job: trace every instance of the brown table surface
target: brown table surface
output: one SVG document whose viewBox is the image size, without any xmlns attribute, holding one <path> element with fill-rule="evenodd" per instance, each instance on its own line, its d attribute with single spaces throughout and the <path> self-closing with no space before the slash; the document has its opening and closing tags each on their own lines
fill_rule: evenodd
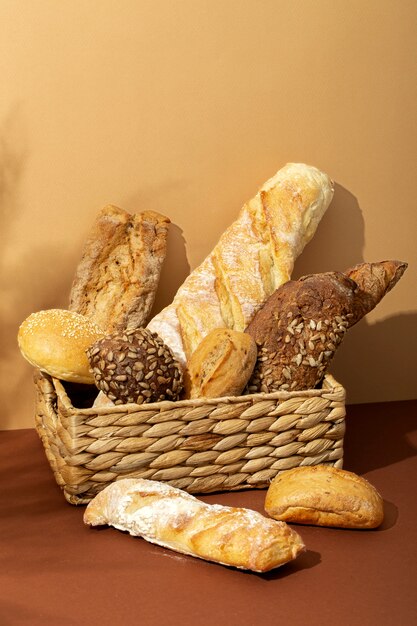
<svg viewBox="0 0 417 626">
<path fill-rule="evenodd" d="M 308 550 L 294 562 L 265 574 L 250 573 L 181 555 L 108 527 L 100 530 L 87 528 L 82 522 L 83 508 L 69 505 L 56 485 L 36 432 L 31 429 L 0 432 L 0 625 L 9 626 L 24 624 L 114 626 L 147 625 L 226 624 L 230 626 L 305 624 L 323 626 L 389 625 L 402 626 L 417 624 L 417 401 L 347 406 L 344 467 L 366 477 L 381 491 L 385 504 L 385 521 L 379 530 L 357 531 L 297 526 Z M 249 507 L 263 512 L 265 490 L 249 490 L 238 492 L 201 496 L 204 501 Z"/>
</svg>

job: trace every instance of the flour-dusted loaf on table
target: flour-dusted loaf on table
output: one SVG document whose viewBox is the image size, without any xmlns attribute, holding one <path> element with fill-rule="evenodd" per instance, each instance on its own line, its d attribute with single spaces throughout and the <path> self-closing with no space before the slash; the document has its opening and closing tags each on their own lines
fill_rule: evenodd
<svg viewBox="0 0 417 626">
<path fill-rule="evenodd" d="M 247 387 L 248 393 L 269 392 L 281 390 L 295 391 L 314 388 L 321 382 L 338 347 L 344 338 L 346 331 L 373 309 L 387 292 L 397 283 L 408 265 L 399 261 L 385 261 L 378 263 L 364 263 L 344 272 L 330 272 L 305 276 L 296 281 L 289 281 L 276 290 L 254 317 L 246 330 L 254 339 L 258 348 L 258 358 Z"/>
<path fill-rule="evenodd" d="M 285 523 L 270 519 L 253 510 L 205 503 L 183 491 L 161 482 L 143 479 L 122 479 L 107 486 L 88 505 L 84 514 L 84 522 L 89 526 L 109 525 L 135 536 L 139 536 L 148 541 L 185 554 L 226 565 L 258 572 L 266 572 L 296 558 L 305 548 L 301 537 Z"/>
<path fill-rule="evenodd" d="M 376 488 L 364 478 L 352 472 L 325 465 L 298 467 L 278 474 L 272 481 L 267 492 L 265 502 L 265 511 L 275 519 L 292 523 L 307 524 L 333 527 L 366 529 L 380 526 L 384 518 L 383 500 Z"/>
<path fill-rule="evenodd" d="M 172 303 L 150 321 L 149 328 L 160 336 L 170 347 L 179 360 L 184 364 L 207 334 L 215 328 L 226 327 L 243 332 L 258 309 L 276 289 L 290 278 L 296 258 L 313 236 L 322 217 L 333 197 L 333 183 L 326 174 L 311 166 L 298 163 L 289 163 L 265 183 L 253 199 L 243 206 L 236 220 L 222 235 L 211 253 L 188 277 L 178 291 Z"/>
<path fill-rule="evenodd" d="M 146 325 L 154 302 L 163 262 L 166 254 L 168 225 L 171 221 L 166 217 L 151 210 L 132 215 L 123 209 L 110 205 L 103 208 L 97 217 L 83 250 L 82 257 L 78 265 L 71 289 L 69 309 L 84 315 L 96 323 L 108 333 L 127 328 L 135 328 Z"/>
</svg>

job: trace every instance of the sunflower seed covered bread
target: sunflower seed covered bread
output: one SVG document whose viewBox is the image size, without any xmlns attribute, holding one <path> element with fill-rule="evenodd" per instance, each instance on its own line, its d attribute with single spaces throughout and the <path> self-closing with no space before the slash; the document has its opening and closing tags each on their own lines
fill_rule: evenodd
<svg viewBox="0 0 417 626">
<path fill-rule="evenodd" d="M 305 548 L 300 536 L 285 523 L 275 521 L 249 509 L 208 504 L 181 490 L 161 482 L 143 479 L 122 479 L 111 484 L 99 493 L 88 505 L 84 514 L 84 522 L 91 526 L 108 524 L 153 543 L 188 555 L 234 567 L 261 572 L 266 572 L 296 558 Z"/>
<path fill-rule="evenodd" d="M 366 479 L 348 471 L 325 465 L 298 467 L 281 473 L 274 478 L 267 491 L 265 502 L 265 509 L 268 514 L 275 519 L 292 523 L 306 524 L 344 528 L 376 528 L 382 523 L 384 515 L 383 506 L 383 499 L 376 489 Z"/>
<path fill-rule="evenodd" d="M 108 205 L 102 209 L 96 219 L 89 237 L 86 242 L 71 288 L 69 309 L 86 316 L 109 333 L 120 329 L 146 326 L 155 297 L 163 262 L 165 258 L 168 227 L 170 220 L 159 213 L 148 211 L 133 215 L 113 205 Z"/>
<path fill-rule="evenodd" d="M 348 330 L 377 305 L 381 298 L 399 281 L 408 264 L 398 261 L 385 261 L 378 263 L 364 263 L 346 271 L 307 275 L 296 281 L 288 281 L 275 292 L 258 312 L 246 330 L 254 339 L 258 348 L 258 358 L 246 391 L 250 393 L 294 390 L 313 389 L 321 382 L 336 351 Z"/>
<path fill-rule="evenodd" d="M 289 163 L 266 182 L 253 199 L 243 206 L 236 220 L 223 234 L 211 253 L 187 278 L 178 291 L 172 303 L 151 320 L 148 327 L 159 335 L 171 348 L 181 363 L 185 364 L 205 336 L 215 328 L 227 327 L 239 331 L 244 331 L 256 312 L 266 300 L 280 285 L 289 280 L 296 258 L 313 236 L 322 217 L 333 197 L 333 183 L 327 175 L 314 167 L 299 163 Z"/>
<path fill-rule="evenodd" d="M 135 403 L 140 404 L 168 400 L 177 400 L 182 390 L 182 371 L 171 351 L 156 334 L 140 328 L 105 336 L 89 347 L 86 352 L 90 365 L 95 384 L 107 398 L 115 404 Z"/>
</svg>

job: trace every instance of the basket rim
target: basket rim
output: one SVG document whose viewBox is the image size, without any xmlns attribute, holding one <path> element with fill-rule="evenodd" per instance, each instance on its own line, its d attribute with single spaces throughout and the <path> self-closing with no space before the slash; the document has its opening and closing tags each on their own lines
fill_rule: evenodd
<svg viewBox="0 0 417 626">
<path fill-rule="evenodd" d="M 309 398 L 323 396 L 323 394 L 342 393 L 344 398 L 346 393 L 344 388 L 331 374 L 327 373 L 323 379 L 323 388 L 294 391 L 283 390 L 269 393 L 260 393 L 237 396 L 226 396 L 214 398 L 205 398 L 187 399 L 175 401 L 166 400 L 158 402 L 139 404 L 132 403 L 98 407 L 78 408 L 73 405 L 61 380 L 48 375 L 60 401 L 68 412 L 75 411 L 78 415 L 91 416 L 92 413 L 103 416 L 118 413 L 151 411 L 155 412 L 159 411 L 163 412 L 172 409 L 194 408 L 198 407 L 223 404 L 253 403 L 263 401 L 289 400 L 296 397 Z"/>
</svg>

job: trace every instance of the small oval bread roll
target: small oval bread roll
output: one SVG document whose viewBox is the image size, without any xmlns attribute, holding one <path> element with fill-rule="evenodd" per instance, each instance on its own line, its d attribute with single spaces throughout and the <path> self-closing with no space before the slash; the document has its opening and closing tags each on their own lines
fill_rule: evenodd
<svg viewBox="0 0 417 626">
<path fill-rule="evenodd" d="M 383 522 L 383 501 L 381 496 L 375 488 L 365 479 L 351 472 L 325 465 L 305 466 L 282 472 L 273 479 L 266 494 L 265 509 L 268 514 L 275 519 L 292 523 L 306 524 L 344 528 L 376 528 Z"/>
<path fill-rule="evenodd" d="M 185 376 L 186 395 L 188 398 L 209 397 L 237 396 L 243 391 L 252 373 L 257 357 L 257 349 L 256 344 L 252 337 L 246 333 L 240 332 L 225 328 L 218 328 L 210 332 L 201 342 L 189 359 Z"/>
<path fill-rule="evenodd" d="M 34 313 L 24 320 L 18 330 L 18 344 L 24 358 L 34 366 L 54 377 L 71 382 L 94 384 L 94 379 L 85 350 L 104 335 L 103 331 L 96 325 L 80 314 L 62 309 L 50 309 Z"/>
</svg>

